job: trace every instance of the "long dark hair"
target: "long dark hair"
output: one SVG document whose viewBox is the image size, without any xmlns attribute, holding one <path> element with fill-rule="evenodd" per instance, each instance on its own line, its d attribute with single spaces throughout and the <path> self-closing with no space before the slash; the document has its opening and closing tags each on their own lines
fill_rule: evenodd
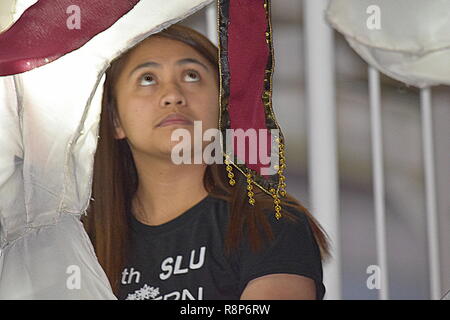
<svg viewBox="0 0 450 320">
<path fill-rule="evenodd" d="M 114 139 L 114 120 L 117 115 L 117 107 L 115 91 L 115 86 L 117 79 L 123 68 L 131 49 L 113 62 L 106 73 L 102 105 L 99 138 L 94 165 L 93 188 L 93 201 L 89 207 L 87 216 L 83 216 L 83 222 L 93 244 L 100 263 L 108 277 L 115 294 L 117 294 L 121 270 L 124 266 L 129 225 L 128 216 L 131 212 L 133 198 L 138 186 L 138 179 L 137 172 L 131 151 L 126 139 Z M 270 225 L 263 211 L 268 209 L 273 211 L 273 198 L 255 187 L 255 206 L 251 206 L 246 199 L 246 178 L 240 174 L 236 174 L 236 183 L 233 187 L 229 185 L 226 171 L 224 164 L 213 164 L 206 167 L 203 183 L 209 195 L 229 202 L 230 215 L 225 246 L 227 254 L 237 248 L 245 230 L 253 250 L 259 250 L 263 244 L 262 230 L 269 239 L 273 238 Z M 159 36 L 181 41 L 191 46 L 206 58 L 212 65 L 217 67 L 217 81 L 219 81 L 218 54 L 218 48 L 201 34 L 190 28 L 180 25 L 173 25 L 168 28 L 152 36 Z M 308 219 L 321 252 L 321 259 L 329 257 L 329 246 L 327 236 L 320 225 L 305 207 L 289 194 L 281 200 L 283 219 L 295 220 L 296 217 L 284 209 L 288 206 L 304 213 Z"/>
</svg>

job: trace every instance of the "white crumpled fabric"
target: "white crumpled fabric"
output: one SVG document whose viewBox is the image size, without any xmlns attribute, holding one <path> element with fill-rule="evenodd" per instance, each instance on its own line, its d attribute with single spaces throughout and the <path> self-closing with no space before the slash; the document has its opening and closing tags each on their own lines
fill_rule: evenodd
<svg viewBox="0 0 450 320">
<path fill-rule="evenodd" d="M 331 0 L 326 15 L 328 22 L 337 30 L 344 35 L 351 46 L 365 61 L 387 75 L 395 79 L 420 88 L 442 84 L 450 85 L 450 0 Z M 377 10 L 380 15 L 380 29 L 370 29 L 367 25 Z M 375 10 L 371 9 L 370 6 L 376 6 Z"/>
<path fill-rule="evenodd" d="M 18 20 L 25 10 L 38 1 L 39 0 L 0 0 L 0 32 L 9 28 L 14 22 Z"/>
<path fill-rule="evenodd" d="M 214 0 L 167 0 L 163 1 L 141 0 L 135 7 L 107 30 L 93 38 L 81 48 L 39 68 L 15 76 L 0 77 L 0 299 L 115 299 L 106 276 L 98 262 L 89 239 L 79 219 L 86 211 L 90 203 L 94 155 L 97 143 L 104 73 L 112 60 L 123 52 L 149 35 L 157 32 L 187 17 L 212 2 Z M 81 277 L 80 285 L 74 287 L 72 281 L 77 274 Z"/>
</svg>

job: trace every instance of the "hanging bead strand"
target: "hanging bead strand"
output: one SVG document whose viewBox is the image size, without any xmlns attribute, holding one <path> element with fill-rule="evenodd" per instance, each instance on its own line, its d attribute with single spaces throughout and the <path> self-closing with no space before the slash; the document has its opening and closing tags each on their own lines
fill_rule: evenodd
<svg viewBox="0 0 450 320">
<path fill-rule="evenodd" d="M 286 189 L 285 191 L 286 185 L 285 181 L 286 179 L 283 173 L 286 167 L 285 157 L 284 152 L 284 144 L 280 142 L 280 166 L 278 172 L 279 177 L 280 193 L 281 196 L 284 197 L 286 196 Z"/>
<path fill-rule="evenodd" d="M 232 171 L 232 166 L 230 165 L 229 156 L 228 154 L 225 154 L 225 160 L 227 175 L 229 179 L 229 184 L 232 186 L 234 186 L 236 182 L 235 183 L 234 177 L 234 173 Z"/>
<path fill-rule="evenodd" d="M 255 199 L 253 198 L 254 194 L 253 189 L 253 182 L 251 173 L 247 173 L 246 178 L 247 176 L 247 190 L 248 190 L 247 194 L 249 199 L 249 203 L 253 206 L 255 203 Z"/>
<path fill-rule="evenodd" d="M 275 209 L 275 216 L 277 220 L 281 218 L 282 217 L 281 212 L 281 208 L 280 204 L 281 202 L 275 189 L 273 188 L 271 188 L 270 191 L 272 195 L 274 203 Z"/>
</svg>

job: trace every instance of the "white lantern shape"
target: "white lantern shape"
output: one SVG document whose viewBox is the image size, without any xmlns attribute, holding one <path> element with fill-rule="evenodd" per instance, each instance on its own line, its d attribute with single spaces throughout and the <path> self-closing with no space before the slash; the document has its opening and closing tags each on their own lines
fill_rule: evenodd
<svg viewBox="0 0 450 320">
<path fill-rule="evenodd" d="M 450 20 L 448 16 L 450 9 L 450 0 L 331 0 L 326 13 L 326 18 L 333 27 L 343 34 L 353 49 L 368 63 L 387 75 L 395 79 L 420 88 L 443 84 L 450 85 Z"/>
</svg>

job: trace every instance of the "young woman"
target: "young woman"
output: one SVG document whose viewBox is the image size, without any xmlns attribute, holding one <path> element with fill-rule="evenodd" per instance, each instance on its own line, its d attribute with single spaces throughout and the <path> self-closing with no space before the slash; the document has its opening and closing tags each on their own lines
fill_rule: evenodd
<svg viewBox="0 0 450 320">
<path fill-rule="evenodd" d="M 107 72 L 100 127 L 100 137 L 94 165 L 93 201 L 84 223 L 94 245 L 98 258 L 110 281 L 114 292 L 121 299 L 322 299 L 325 291 L 322 281 L 322 261 L 329 254 L 326 235 L 310 213 L 291 195 L 282 198 L 283 216 L 279 221 L 274 217 L 273 198 L 255 188 L 255 206 L 250 205 L 246 197 L 246 178 L 236 173 L 234 186 L 229 186 L 225 164 L 174 164 L 171 157 L 172 148 L 179 142 L 170 141 L 173 130 L 183 128 L 194 134 L 194 121 L 201 121 L 203 131 L 217 127 L 219 110 L 218 100 L 219 86 L 218 49 L 206 38 L 192 29 L 178 25 L 174 25 L 146 39 L 114 61 Z"/>
</svg>

